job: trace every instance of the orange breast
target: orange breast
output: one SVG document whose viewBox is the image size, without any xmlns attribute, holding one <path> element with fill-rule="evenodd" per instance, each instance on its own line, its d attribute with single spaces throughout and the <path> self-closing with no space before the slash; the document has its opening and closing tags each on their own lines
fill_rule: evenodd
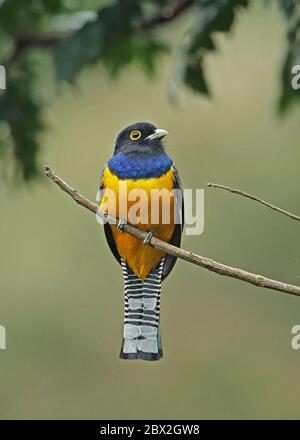
<svg viewBox="0 0 300 440">
<path fill-rule="evenodd" d="M 175 228 L 174 221 L 174 198 L 173 191 L 174 181 L 172 169 L 162 176 L 158 178 L 131 180 L 122 180 L 110 172 L 108 168 L 104 172 L 102 179 L 102 184 L 105 190 L 100 206 L 104 211 L 110 213 L 118 218 L 125 218 L 130 223 L 135 225 L 140 229 L 153 232 L 156 237 L 167 242 L 171 240 Z M 126 233 L 122 233 L 117 230 L 115 226 L 111 225 L 113 235 L 117 249 L 120 255 L 139 278 L 143 280 L 159 262 L 165 254 L 149 246 L 145 246 L 141 241 Z"/>
</svg>

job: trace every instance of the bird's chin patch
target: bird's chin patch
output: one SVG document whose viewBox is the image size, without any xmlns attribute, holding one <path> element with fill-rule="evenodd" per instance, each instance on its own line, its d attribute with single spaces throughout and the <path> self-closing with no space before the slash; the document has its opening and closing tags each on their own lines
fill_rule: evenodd
<svg viewBox="0 0 300 440">
<path fill-rule="evenodd" d="M 145 143 L 137 143 L 133 145 L 131 144 L 126 145 L 122 147 L 121 152 L 125 154 L 134 154 L 141 155 L 139 154 L 146 155 L 152 155 L 162 150 L 162 145 L 159 144 L 161 143 L 155 142 L 149 142 Z"/>
</svg>

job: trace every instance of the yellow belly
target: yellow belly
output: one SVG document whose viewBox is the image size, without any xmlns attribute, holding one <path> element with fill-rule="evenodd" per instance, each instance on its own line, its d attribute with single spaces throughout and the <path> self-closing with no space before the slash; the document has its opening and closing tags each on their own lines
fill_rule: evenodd
<svg viewBox="0 0 300 440">
<path fill-rule="evenodd" d="M 153 232 L 156 237 L 168 243 L 171 239 L 175 228 L 174 221 L 174 197 L 172 192 L 174 184 L 173 170 L 170 170 L 165 174 L 158 178 L 143 179 L 135 180 L 121 180 L 107 168 L 103 174 L 102 181 L 102 185 L 105 190 L 112 190 L 115 195 L 115 199 L 109 191 L 105 191 L 100 206 L 105 212 L 109 212 L 119 218 L 123 218 L 123 214 L 120 210 L 119 202 L 127 201 L 127 221 L 134 224 L 140 229 Z M 112 232 L 118 252 L 137 276 L 143 281 L 146 277 L 166 254 L 153 248 L 145 245 L 138 239 L 126 233 L 120 233 L 115 226 L 111 225 Z M 171 197 L 158 197 L 158 203 L 151 204 L 151 190 L 161 190 L 166 189 L 171 192 Z M 148 198 L 135 198 L 132 192 L 133 197 L 131 200 L 128 196 L 132 190 L 141 190 L 145 191 L 142 193 Z M 119 182 L 126 183 L 127 189 L 127 194 L 122 190 L 120 190 Z M 133 223 L 131 219 L 136 218 L 135 214 L 142 217 Z M 112 205 L 116 206 L 115 213 Z M 163 225 L 163 221 L 168 223 Z"/>
</svg>

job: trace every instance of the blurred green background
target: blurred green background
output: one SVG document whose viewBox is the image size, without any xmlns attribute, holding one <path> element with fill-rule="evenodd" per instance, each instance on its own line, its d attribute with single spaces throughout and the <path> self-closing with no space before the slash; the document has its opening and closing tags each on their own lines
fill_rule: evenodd
<svg viewBox="0 0 300 440">
<path fill-rule="evenodd" d="M 121 271 L 107 247 L 101 228 L 92 214 L 77 205 L 45 178 L 39 184 L 21 189 L 1 183 L 0 194 L 1 211 L 0 234 L 1 251 L 0 280 L 1 301 L 0 322 L 7 329 L 7 350 L 0 350 L 0 418 L 161 418 L 299 418 L 299 383 L 300 353 L 291 349 L 291 326 L 300 323 L 300 298 L 253 287 L 244 283 L 215 275 L 181 260 L 163 286 L 161 317 L 164 359 L 158 363 L 126 362 L 118 359 L 122 332 L 123 300 Z M 126 71 L 117 82 L 112 82 L 101 68 L 95 67 L 83 72 L 76 88 L 64 86 L 44 114 L 49 130 L 42 137 L 41 163 L 50 165 L 65 179 L 91 199 L 95 200 L 101 168 L 112 152 L 116 134 L 126 125 L 137 120 L 147 120 L 169 131 L 168 150 L 179 169 L 185 188 L 203 188 L 208 181 L 240 188 L 299 214 L 300 109 L 296 108 L 286 119 L 279 119 L 275 111 L 285 30 L 277 8 L 264 9 L 259 1 L 241 16 L 231 37 L 218 36 L 219 54 L 207 58 L 207 72 L 215 94 L 211 101 L 186 91 L 180 93 L 178 105 L 173 107 L 166 97 L 171 65 L 170 59 L 164 58 L 156 78 L 151 81 L 133 67 Z M 299 224 L 252 202 L 217 190 L 205 189 L 205 232 L 200 236 L 183 236 L 183 247 L 222 262 L 295 284 L 300 284 Z M 164 30 L 168 38 L 177 38 L 180 23 L 176 22 Z"/>
</svg>

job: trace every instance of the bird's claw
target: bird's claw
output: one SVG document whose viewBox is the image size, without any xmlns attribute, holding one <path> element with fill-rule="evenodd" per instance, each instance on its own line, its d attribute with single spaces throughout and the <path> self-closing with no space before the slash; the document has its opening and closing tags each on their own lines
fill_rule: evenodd
<svg viewBox="0 0 300 440">
<path fill-rule="evenodd" d="M 150 230 L 147 234 L 147 235 L 143 241 L 143 244 L 146 245 L 150 244 L 151 239 L 154 237 L 154 233 L 151 231 Z"/>
<path fill-rule="evenodd" d="M 121 233 L 125 232 L 124 231 L 124 227 L 126 224 L 127 223 L 126 220 L 122 219 L 119 219 L 116 225 L 117 230 Z"/>
</svg>

